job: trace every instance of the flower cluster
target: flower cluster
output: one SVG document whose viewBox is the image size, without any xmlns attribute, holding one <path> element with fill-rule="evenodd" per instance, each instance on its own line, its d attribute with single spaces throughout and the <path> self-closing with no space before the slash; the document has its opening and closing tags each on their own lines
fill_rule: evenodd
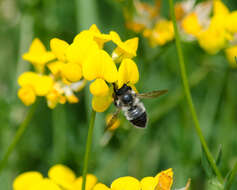
<svg viewBox="0 0 237 190">
<path fill-rule="evenodd" d="M 13 190 L 38 190 L 42 189 L 47 190 L 82 190 L 82 177 L 77 178 L 73 171 L 69 168 L 63 165 L 58 164 L 60 165 L 56 165 L 49 169 L 48 174 L 48 178 L 44 178 L 41 173 L 35 171 L 27 172 L 21 174 L 14 180 L 13 185 Z M 166 170 L 159 173 L 154 177 L 145 177 L 140 181 L 133 177 L 127 176 L 118 178 L 112 182 L 110 188 L 103 184 L 98 182 L 98 180 L 95 176 L 91 174 L 87 174 L 86 179 L 86 190 L 170 190 L 172 186 L 173 182 L 173 172 L 171 168 Z M 186 186 L 181 190 L 188 190 L 190 181 Z"/>
<path fill-rule="evenodd" d="M 230 11 L 221 0 L 212 0 L 196 3 L 196 0 L 184 0 L 175 4 L 175 14 L 179 30 L 184 41 L 197 41 L 201 47 L 209 54 L 215 54 L 224 49 L 228 60 L 232 66 L 237 67 L 235 60 L 235 56 L 237 55 L 237 11 Z M 133 15 L 124 9 L 125 17 L 127 21 L 126 26 L 130 29 L 136 32 L 142 32 L 144 36 L 148 38 L 152 46 L 163 45 L 174 39 L 174 32 L 171 20 L 164 19 L 160 16 L 159 12 L 161 0 L 155 0 L 155 4 L 154 6 L 144 3 L 142 3 L 138 0 L 134 0 L 135 13 Z"/>
<path fill-rule="evenodd" d="M 133 0 L 134 4 L 135 12 L 132 12 L 128 9 L 124 8 L 124 13 L 126 20 L 126 27 L 138 33 L 142 33 L 144 37 L 146 37 L 149 41 L 152 47 L 165 45 L 168 42 L 172 41 L 174 38 L 174 31 L 172 21 L 168 20 L 160 15 L 161 0 L 153 0 L 155 1 L 154 6 L 152 6 L 146 3 L 142 2 L 138 0 Z"/>
<path fill-rule="evenodd" d="M 96 25 L 92 25 L 89 29 L 81 32 L 74 38 L 72 43 L 70 44 L 60 39 L 56 38 L 51 39 L 50 44 L 51 51 L 47 51 L 43 44 L 39 39 L 35 39 L 32 43 L 28 52 L 23 55 L 23 59 L 28 61 L 34 65 L 35 72 L 26 72 L 20 75 L 18 79 L 18 82 L 21 87 L 18 92 L 18 95 L 25 105 L 30 105 L 34 103 L 37 96 L 44 96 L 47 100 L 49 108 L 54 108 L 58 103 L 63 104 L 67 102 L 72 103 L 76 103 L 79 101 L 75 93 L 79 91 L 85 86 L 87 81 L 91 81 L 90 90 L 93 96 L 92 105 L 93 109 L 98 112 L 104 112 L 112 102 L 113 83 L 117 85 L 119 89 L 124 84 L 133 85 L 138 81 L 139 77 L 138 69 L 136 63 L 131 59 L 136 56 L 138 44 L 138 38 L 132 38 L 126 41 L 122 41 L 120 37 L 116 32 L 112 31 L 108 34 L 104 34 L 100 32 Z M 108 42 L 113 42 L 116 46 L 110 55 L 104 48 L 104 44 Z M 116 64 L 119 64 L 118 69 Z"/>
</svg>

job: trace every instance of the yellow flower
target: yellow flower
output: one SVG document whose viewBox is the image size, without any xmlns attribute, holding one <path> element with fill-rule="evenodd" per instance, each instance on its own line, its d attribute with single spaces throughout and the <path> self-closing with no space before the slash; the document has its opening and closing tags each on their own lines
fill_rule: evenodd
<svg viewBox="0 0 237 190">
<path fill-rule="evenodd" d="M 112 55 L 113 59 L 117 61 L 115 62 L 120 62 L 122 59 L 127 58 L 132 58 L 136 56 L 136 52 L 138 47 L 138 37 L 132 38 L 124 42 L 122 42 L 119 36 L 116 32 L 112 31 L 111 30 L 110 35 L 112 40 L 117 46 L 113 52 Z"/>
<path fill-rule="evenodd" d="M 232 33 L 237 33 L 237 11 L 234 11 L 230 13 L 228 17 L 225 21 L 226 21 L 226 26 L 228 31 Z"/>
<path fill-rule="evenodd" d="M 48 92 L 52 89 L 53 83 L 53 79 L 51 77 L 44 75 L 39 75 L 35 73 L 31 72 L 26 72 L 22 74 L 21 74 L 18 79 L 18 84 L 22 87 L 26 86 L 30 86 L 34 91 L 37 96 L 43 96 L 47 95 Z"/>
<path fill-rule="evenodd" d="M 237 68 L 236 58 L 237 56 L 237 45 L 230 47 L 226 49 L 225 48 L 225 53 L 228 61 L 229 61 L 230 66 L 234 68 Z"/>
<path fill-rule="evenodd" d="M 63 61 L 63 62 L 66 61 L 66 56 L 65 54 L 66 50 L 69 46 L 70 45 L 66 42 L 57 38 L 54 38 L 50 40 L 50 47 L 53 53 L 54 53 L 58 60 Z"/>
<path fill-rule="evenodd" d="M 33 190 L 32 187 L 33 186 L 43 180 L 43 176 L 38 172 L 33 172 L 34 171 L 30 172 L 26 172 L 16 177 L 13 183 L 13 190 Z"/>
<path fill-rule="evenodd" d="M 43 96 L 47 95 L 52 88 L 53 86 L 53 80 L 51 77 L 43 75 L 39 75 L 33 72 L 26 72 L 22 74 L 21 74 L 18 79 L 18 83 L 21 87 L 18 92 L 18 96 L 26 106 L 33 104 L 35 102 L 36 96 Z"/>
<path fill-rule="evenodd" d="M 100 49 L 102 49 L 104 44 L 105 43 L 111 40 L 111 36 L 108 34 L 102 34 L 98 28 L 94 23 L 89 29 L 90 30 L 85 30 L 79 33 L 74 39 L 74 41 L 77 41 L 83 39 L 91 40 L 96 42 Z"/>
<path fill-rule="evenodd" d="M 92 108 L 97 112 L 104 112 L 107 108 L 108 110 L 108 108 L 113 101 L 113 99 L 111 93 L 109 93 L 105 96 L 93 96 L 92 103 Z"/>
<path fill-rule="evenodd" d="M 111 190 L 140 190 L 141 186 L 139 181 L 135 178 L 128 176 L 124 177 L 121 177 L 113 181 L 111 185 Z"/>
<path fill-rule="evenodd" d="M 92 190 L 92 189 L 96 184 L 98 180 L 97 177 L 91 174 L 87 174 L 86 179 L 86 188 L 84 189 L 88 190 Z M 73 184 L 71 189 L 69 190 L 81 190 L 82 188 L 82 177 L 80 177 L 76 179 Z"/>
<path fill-rule="evenodd" d="M 115 121 L 113 124 L 113 125 L 108 128 L 109 131 L 113 131 L 117 129 L 120 125 L 120 121 L 117 117 Z M 110 120 L 111 120 L 113 115 L 112 114 L 108 114 L 106 117 L 106 124 L 109 124 Z"/>
<path fill-rule="evenodd" d="M 55 61 L 50 63 L 47 65 L 47 66 L 52 74 L 56 77 L 59 77 L 61 74 L 62 67 L 63 67 L 65 63 L 60 61 Z"/>
<path fill-rule="evenodd" d="M 202 28 L 200 24 L 199 23 L 198 17 L 195 12 L 191 13 L 185 17 L 182 21 L 181 26 L 182 24 L 182 27 L 187 34 L 192 34 L 190 35 L 196 36 L 200 33 Z"/>
<path fill-rule="evenodd" d="M 213 3 L 213 14 L 216 15 L 227 15 L 229 14 L 229 10 L 228 9 L 221 0 L 214 0 Z"/>
<path fill-rule="evenodd" d="M 67 64 L 63 64 L 61 68 L 61 72 L 62 76 L 63 77 L 69 81 L 71 82 L 75 82 L 80 80 L 82 76 L 82 71 L 81 66 L 75 63 L 65 63 Z"/>
<path fill-rule="evenodd" d="M 208 29 L 200 33 L 200 34 L 198 37 L 198 41 L 200 46 L 206 51 L 211 54 L 215 54 L 219 51 L 226 46 L 227 42 L 226 35 L 226 31 L 222 29 L 218 30 L 217 28 L 209 27 Z"/>
<path fill-rule="evenodd" d="M 52 180 L 46 178 L 44 179 L 38 183 L 35 183 L 34 186 L 32 186 L 31 190 L 64 190 L 52 181 Z"/>
<path fill-rule="evenodd" d="M 110 188 L 105 185 L 101 183 L 99 183 L 95 185 L 93 189 L 94 190 L 110 190 Z"/>
<path fill-rule="evenodd" d="M 146 37 L 148 37 L 151 45 L 152 46 L 160 45 L 160 46 L 164 45 L 168 42 L 173 40 L 174 38 L 174 30 L 172 21 L 170 21 L 163 19 L 164 20 L 160 20 L 156 23 L 154 28 L 152 29 L 148 29 L 144 31 L 143 35 Z"/>
<path fill-rule="evenodd" d="M 57 165 L 55 165 L 49 169 L 48 174 L 49 178 L 57 184 L 66 189 L 70 189 L 72 186 L 72 185 L 76 179 L 76 177 L 73 171 L 69 168 L 63 165 L 59 164 Z"/>
<path fill-rule="evenodd" d="M 159 173 L 154 177 L 146 177 L 141 180 L 141 189 L 144 190 L 170 190 L 172 186 L 173 182 L 173 172 L 171 168 L 169 169 L 168 169 Z"/>
<path fill-rule="evenodd" d="M 71 63 L 75 63 L 81 66 L 83 66 L 84 63 L 86 59 L 92 55 L 94 51 L 98 50 L 99 48 L 98 44 L 93 40 L 91 38 L 87 38 L 83 36 L 78 36 L 77 38 L 76 36 L 76 40 L 74 39 L 73 43 L 69 45 L 69 46 L 66 51 L 66 53 L 67 61 Z"/>
<path fill-rule="evenodd" d="M 158 182 L 158 183 L 155 190 L 170 190 L 172 186 L 173 182 L 173 172 L 171 168 L 169 169 L 168 169 L 159 173 L 155 176 L 155 178 Z"/>
<path fill-rule="evenodd" d="M 28 106 L 32 105 L 35 101 L 36 99 L 36 95 L 33 89 L 34 88 L 32 88 L 29 86 L 25 86 L 21 88 L 18 91 L 18 96 L 23 103 L 27 106 Z"/>
<path fill-rule="evenodd" d="M 127 84 L 129 83 L 134 84 L 138 82 L 139 78 L 139 72 L 136 64 L 133 60 L 129 59 L 123 59 L 123 60 L 119 68 L 118 73 L 118 88 L 120 88 L 124 85 L 122 84 Z"/>
<path fill-rule="evenodd" d="M 98 96 L 103 96 L 108 93 L 108 88 L 107 84 L 102 81 L 106 81 L 110 83 L 117 81 L 117 78 L 118 74 L 116 66 L 109 54 L 103 50 L 99 50 L 95 52 L 94 53 L 94 54 L 89 57 L 83 66 L 83 74 L 84 78 L 88 80 L 100 79 L 102 80 L 95 80 L 91 85 L 90 89 L 92 94 Z"/>
<path fill-rule="evenodd" d="M 54 59 L 55 59 L 55 55 L 51 52 L 48 52 L 42 43 L 38 38 L 35 38 L 32 43 L 30 47 L 28 52 L 24 54 L 23 55 L 23 59 L 28 61 L 32 63 L 35 67 L 38 72 L 43 72 L 44 68 L 44 65 L 50 61 Z"/>
<path fill-rule="evenodd" d="M 90 86 L 90 91 L 93 95 L 98 96 L 106 96 L 108 94 L 109 88 L 105 81 L 104 80 L 99 78 L 100 79 L 96 79 Z"/>
</svg>

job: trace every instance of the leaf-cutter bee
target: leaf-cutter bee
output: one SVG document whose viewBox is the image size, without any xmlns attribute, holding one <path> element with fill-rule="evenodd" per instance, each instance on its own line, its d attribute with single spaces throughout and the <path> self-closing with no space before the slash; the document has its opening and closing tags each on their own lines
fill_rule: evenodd
<svg viewBox="0 0 237 190">
<path fill-rule="evenodd" d="M 113 83 L 113 91 L 114 89 L 113 95 L 114 103 L 117 108 L 117 110 L 113 115 L 106 128 L 106 129 L 110 128 L 116 120 L 117 117 L 120 111 L 122 110 L 127 120 L 132 123 L 135 127 L 141 128 L 145 128 L 147 125 L 148 120 L 146 110 L 143 103 L 139 99 L 146 98 L 154 98 L 164 94 L 168 91 L 166 90 L 159 90 L 146 93 L 137 94 L 131 87 L 125 84 L 120 88 L 118 89 L 117 85 Z"/>
</svg>

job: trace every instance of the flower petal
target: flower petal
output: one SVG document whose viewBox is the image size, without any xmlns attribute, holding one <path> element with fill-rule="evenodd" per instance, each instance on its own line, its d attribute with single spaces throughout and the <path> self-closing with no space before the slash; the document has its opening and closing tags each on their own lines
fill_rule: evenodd
<svg viewBox="0 0 237 190">
<path fill-rule="evenodd" d="M 170 190 L 172 186 L 173 182 L 173 172 L 171 167 L 170 169 L 168 169 L 159 173 L 155 176 L 155 178 L 158 182 L 158 184 L 155 190 Z"/>
<path fill-rule="evenodd" d="M 26 86 L 30 86 L 34 85 L 34 84 L 36 81 L 38 77 L 38 74 L 37 74 L 33 72 L 25 72 L 21 74 L 18 78 L 18 83 L 21 87 Z"/>
<path fill-rule="evenodd" d="M 111 96 L 107 95 L 109 96 L 93 96 L 92 103 L 92 108 L 97 112 L 104 112 L 109 107 L 113 100 Z"/>
<path fill-rule="evenodd" d="M 106 80 L 106 81 L 111 83 L 117 81 L 117 79 L 118 75 L 116 66 L 109 54 L 103 50 L 97 50 L 95 53 L 88 58 L 83 66 L 83 76 L 88 80 L 95 80 L 93 79 L 100 78 Z"/>
<path fill-rule="evenodd" d="M 140 187 L 140 182 L 135 178 L 133 177 L 128 176 L 124 177 L 121 177 L 113 181 L 111 185 L 111 189 L 114 190 L 140 190 L 141 186 Z"/>
<path fill-rule="evenodd" d="M 47 66 L 51 72 L 54 76 L 58 76 L 61 72 L 62 68 L 65 63 L 64 63 L 60 61 L 54 61 L 56 62 L 52 62 L 47 65 Z"/>
<path fill-rule="evenodd" d="M 141 183 L 141 190 L 155 190 L 155 188 L 157 185 L 158 181 L 153 177 L 146 177 L 142 179 L 140 183 Z"/>
<path fill-rule="evenodd" d="M 35 101 L 36 99 L 36 95 L 33 89 L 31 88 L 33 87 L 27 86 L 23 86 L 25 87 L 21 87 L 18 91 L 18 96 L 25 105 L 28 106 L 32 105 Z"/>
<path fill-rule="evenodd" d="M 40 96 L 44 96 L 47 95 L 52 88 L 53 86 L 53 79 L 51 77 L 43 75 L 44 76 L 39 75 L 33 86 L 36 93 L 36 95 Z"/>
<path fill-rule="evenodd" d="M 85 38 L 83 37 L 81 38 L 76 39 L 78 40 L 74 40 L 74 42 L 68 47 L 66 51 L 66 55 L 68 62 L 77 63 L 75 64 L 83 65 L 84 61 L 93 54 L 93 52 L 99 49 L 99 48 L 96 42 L 93 40 L 89 38 Z"/>
<path fill-rule="evenodd" d="M 103 79 L 96 79 L 92 84 L 91 82 L 90 88 L 90 92 L 95 96 L 103 96 L 107 95 L 109 90 L 108 86 Z"/>
<path fill-rule="evenodd" d="M 44 179 L 38 183 L 35 183 L 30 190 L 62 190 L 62 188 L 61 188 L 51 180 L 46 178 L 47 179 Z"/>
<path fill-rule="evenodd" d="M 95 185 L 93 189 L 94 190 L 110 190 L 110 188 L 105 185 L 101 183 L 99 183 Z"/>
<path fill-rule="evenodd" d="M 76 177 L 73 171 L 69 168 L 63 165 L 59 164 L 57 165 L 55 165 L 49 169 L 48 174 L 49 178 L 55 182 L 57 184 L 63 187 L 64 188 L 68 189 L 72 187 L 72 185 L 76 179 Z"/>
<path fill-rule="evenodd" d="M 130 83 L 134 84 L 138 82 L 139 78 L 139 74 L 138 69 L 136 64 L 133 60 L 129 59 L 124 59 L 121 64 L 119 68 L 118 75 L 118 88 L 121 88 L 123 84 Z"/>
<path fill-rule="evenodd" d="M 93 186 L 94 187 L 98 180 L 97 177 L 91 174 L 87 174 L 86 179 L 86 188 L 84 189 L 88 190 L 92 190 Z M 73 189 L 77 190 L 81 190 L 82 188 L 82 177 L 78 177 L 80 178 L 77 178 L 73 185 Z"/>
<path fill-rule="evenodd" d="M 26 172 L 17 176 L 13 183 L 13 190 L 31 190 L 31 187 L 36 184 L 43 180 L 43 176 L 38 172 L 37 172 L 31 171 L 33 172 Z"/>
<path fill-rule="evenodd" d="M 68 43 L 64 41 L 57 38 L 54 38 L 50 40 L 50 47 L 52 51 L 55 55 L 57 58 L 58 59 L 61 61 L 66 61 L 66 57 L 65 54 L 66 50 L 69 45 Z"/>
<path fill-rule="evenodd" d="M 82 71 L 81 66 L 75 63 L 67 63 L 68 64 L 64 64 L 62 67 L 61 72 L 63 77 L 64 77 L 71 82 L 75 82 L 80 80 L 82 76 Z"/>
</svg>

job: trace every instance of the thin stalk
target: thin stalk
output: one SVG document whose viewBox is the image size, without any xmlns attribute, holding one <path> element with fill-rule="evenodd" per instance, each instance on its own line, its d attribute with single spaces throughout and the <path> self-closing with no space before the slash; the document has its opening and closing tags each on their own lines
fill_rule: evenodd
<svg viewBox="0 0 237 190">
<path fill-rule="evenodd" d="M 225 186 L 225 190 L 229 190 L 230 189 L 233 182 L 237 174 L 237 163 L 235 163 L 234 167 L 230 174 L 230 176 Z"/>
<path fill-rule="evenodd" d="M 35 103 L 30 109 L 20 126 L 19 126 L 15 135 L 12 141 L 3 157 L 1 161 L 0 162 L 0 173 L 1 173 L 7 163 L 9 157 L 15 148 L 20 139 L 24 133 L 32 118 L 34 114 L 36 108 L 36 104 L 38 103 Z"/>
<path fill-rule="evenodd" d="M 175 16 L 174 11 L 174 7 L 173 0 L 169 0 L 170 10 L 170 11 L 172 18 L 175 34 L 176 42 L 176 46 L 179 59 L 179 63 L 181 72 L 181 75 L 183 83 L 185 94 L 190 111 L 193 119 L 196 132 L 201 142 L 201 144 L 203 148 L 207 158 L 209 162 L 219 181 L 223 184 L 224 181 L 222 176 L 220 172 L 208 147 L 204 137 L 201 129 L 200 126 L 196 112 L 192 99 L 188 82 L 188 80 L 185 65 L 182 51 L 180 38 L 178 30 Z"/>
<path fill-rule="evenodd" d="M 86 178 L 88 167 L 88 165 L 90 153 L 91 148 L 92 140 L 94 125 L 95 121 L 96 113 L 93 109 L 92 111 L 90 121 L 88 133 L 86 144 L 86 150 L 84 160 L 83 173 L 82 178 L 83 176 L 82 183 L 82 190 L 85 190 L 86 184 Z"/>
</svg>

